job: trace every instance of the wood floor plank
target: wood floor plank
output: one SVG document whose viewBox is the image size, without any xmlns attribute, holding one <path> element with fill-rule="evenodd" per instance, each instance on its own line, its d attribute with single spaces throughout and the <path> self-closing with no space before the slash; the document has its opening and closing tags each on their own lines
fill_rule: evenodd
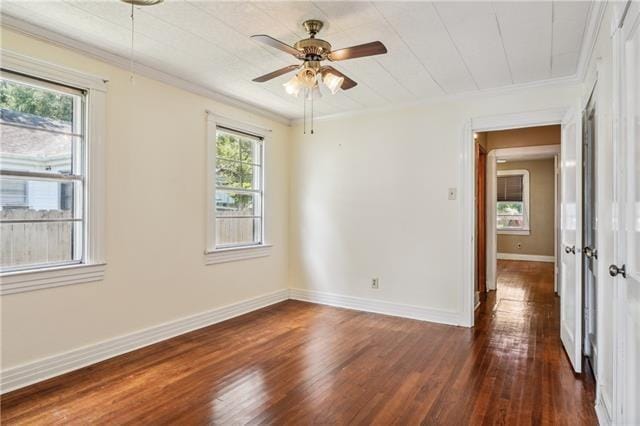
<svg viewBox="0 0 640 426">
<path fill-rule="evenodd" d="M 141 349 L 59 377 L 0 396 L 1 424 L 315 424 L 597 424 L 594 409 L 594 384 L 590 374 L 574 375 L 559 339 L 559 300 L 553 292 L 553 264 L 500 260 L 498 290 L 489 294 L 476 312 L 476 327 L 468 329 L 292 301 L 288 301 Z"/>
</svg>

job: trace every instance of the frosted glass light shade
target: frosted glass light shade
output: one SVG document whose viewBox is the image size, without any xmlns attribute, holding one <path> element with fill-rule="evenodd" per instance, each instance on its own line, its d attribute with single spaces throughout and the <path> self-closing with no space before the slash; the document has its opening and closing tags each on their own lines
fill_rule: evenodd
<svg viewBox="0 0 640 426">
<path fill-rule="evenodd" d="M 328 87 L 332 94 L 336 94 L 339 89 L 344 81 L 344 78 L 335 75 L 327 72 L 324 76 L 324 84 Z"/>
<path fill-rule="evenodd" d="M 301 85 L 297 75 L 291 78 L 287 83 L 283 84 L 284 87 L 287 94 L 292 95 L 295 97 L 297 97 L 303 86 Z"/>
</svg>

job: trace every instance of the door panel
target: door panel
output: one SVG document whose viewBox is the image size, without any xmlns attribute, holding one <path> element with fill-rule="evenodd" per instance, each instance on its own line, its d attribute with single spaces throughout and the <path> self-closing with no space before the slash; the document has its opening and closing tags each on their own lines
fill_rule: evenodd
<svg viewBox="0 0 640 426">
<path fill-rule="evenodd" d="M 561 283 L 560 287 L 561 317 L 561 338 L 563 344 L 575 372 L 582 372 L 582 300 L 581 263 L 579 259 L 581 251 L 581 171 L 581 140 L 582 136 L 581 125 L 581 118 L 575 110 L 568 113 L 562 125 L 561 170 L 562 191 L 561 230 L 562 252 L 560 256 L 561 262 Z"/>
<path fill-rule="evenodd" d="M 616 258 L 618 265 L 626 263 L 626 279 L 619 274 L 616 279 L 619 297 L 617 303 L 620 323 L 617 328 L 622 332 L 618 343 L 621 353 L 617 360 L 619 364 L 617 379 L 621 380 L 619 415 L 621 424 L 640 424 L 640 347 L 640 173 L 638 169 L 640 162 L 640 6 L 635 2 L 631 4 L 622 28 L 622 71 L 621 100 L 622 120 L 620 156 L 621 173 L 619 189 L 622 194 L 620 198 L 621 234 L 618 239 L 619 248 Z"/>
</svg>

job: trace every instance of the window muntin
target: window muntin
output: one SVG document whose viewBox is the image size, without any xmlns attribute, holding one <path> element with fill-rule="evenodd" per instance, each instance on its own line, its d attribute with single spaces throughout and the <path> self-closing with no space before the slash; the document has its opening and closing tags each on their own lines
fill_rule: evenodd
<svg viewBox="0 0 640 426">
<path fill-rule="evenodd" d="M 263 244 L 263 138 L 221 126 L 216 126 L 215 213 L 215 249 L 257 245 Z"/>
<path fill-rule="evenodd" d="M 83 91 L 3 71 L 0 81 L 0 135 L 2 139 L 0 146 L 0 217 L 2 252 L 0 256 L 0 271 L 7 272 L 71 264 L 84 263 L 85 233 L 84 179 L 86 174 L 84 146 L 85 140 L 85 95 Z"/>
<path fill-rule="evenodd" d="M 529 187 L 528 172 L 524 171 L 498 171 L 497 182 L 496 227 L 498 231 L 525 231 L 529 230 L 528 200 Z"/>
</svg>

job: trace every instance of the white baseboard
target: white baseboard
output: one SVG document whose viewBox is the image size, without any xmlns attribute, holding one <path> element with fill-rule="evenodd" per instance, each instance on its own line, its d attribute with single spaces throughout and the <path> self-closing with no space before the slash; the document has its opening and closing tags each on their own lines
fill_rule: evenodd
<svg viewBox="0 0 640 426">
<path fill-rule="evenodd" d="M 599 425 L 604 426 L 608 426 L 612 424 L 612 421 L 610 413 L 602 395 L 600 395 L 595 405 L 595 409 Z"/>
<path fill-rule="evenodd" d="M 555 263 L 555 256 L 534 255 L 526 254 L 502 253 L 497 253 L 497 259 L 504 260 L 514 260 L 527 261 L 544 262 L 548 262 Z"/>
<path fill-rule="evenodd" d="M 462 324 L 460 313 L 416 306 L 400 304 L 373 299 L 347 296 L 304 289 L 293 288 L 289 290 L 289 298 L 291 299 L 334 306 L 356 310 L 414 319 L 450 325 L 458 325 Z"/>
<path fill-rule="evenodd" d="M 237 303 L 217 308 L 191 316 L 172 321 L 91 345 L 7 369 L 0 373 L 0 393 L 4 393 L 72 371 L 152 344 L 259 309 L 288 299 L 289 290 L 283 289 L 278 291 L 260 296 Z"/>
</svg>

